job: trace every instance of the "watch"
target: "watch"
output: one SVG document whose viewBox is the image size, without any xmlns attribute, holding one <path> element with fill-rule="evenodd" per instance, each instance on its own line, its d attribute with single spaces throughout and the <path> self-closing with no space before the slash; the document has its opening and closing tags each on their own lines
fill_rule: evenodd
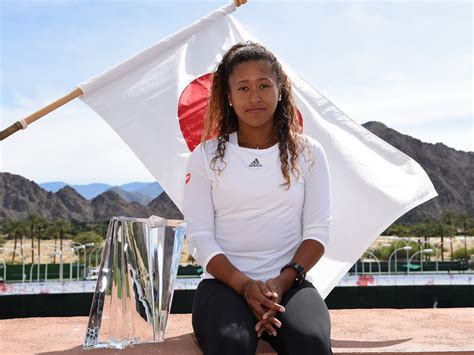
<svg viewBox="0 0 474 355">
<path fill-rule="evenodd" d="M 305 278 L 306 274 L 304 270 L 304 267 L 302 266 L 298 263 L 294 261 L 292 261 L 290 262 L 281 268 L 280 273 L 283 272 L 284 269 L 289 268 L 294 268 L 296 271 L 297 272 L 297 276 L 294 281 L 293 285 L 299 286 L 300 285 L 301 285 Z"/>
</svg>

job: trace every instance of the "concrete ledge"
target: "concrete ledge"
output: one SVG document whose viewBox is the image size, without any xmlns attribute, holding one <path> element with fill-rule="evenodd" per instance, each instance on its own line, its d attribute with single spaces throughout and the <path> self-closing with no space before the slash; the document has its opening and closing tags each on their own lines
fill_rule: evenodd
<svg viewBox="0 0 474 355">
<path fill-rule="evenodd" d="M 448 309 L 368 309 L 330 310 L 332 325 L 332 345 L 334 354 L 382 354 L 386 355 L 405 354 L 467 354 L 474 355 L 474 308 L 452 308 Z M 81 347 L 87 325 L 88 317 L 52 317 L 50 318 L 31 318 L 0 320 L 0 341 L 2 354 L 24 354 L 28 353 L 67 354 L 86 353 Z M 195 340 L 190 321 L 190 314 L 171 314 L 165 342 L 156 344 L 143 344 L 128 348 L 124 351 L 110 350 L 88 350 L 86 354 L 175 354 L 198 355 L 202 354 Z M 260 341 L 257 354 L 276 354 L 265 341 Z"/>
</svg>

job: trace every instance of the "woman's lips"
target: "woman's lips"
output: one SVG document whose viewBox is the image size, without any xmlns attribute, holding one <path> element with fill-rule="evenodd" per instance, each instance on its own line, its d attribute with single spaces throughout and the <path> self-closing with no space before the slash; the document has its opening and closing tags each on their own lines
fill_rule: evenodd
<svg viewBox="0 0 474 355">
<path fill-rule="evenodd" d="M 251 109 L 247 109 L 246 112 L 251 113 L 259 113 L 265 110 L 264 108 L 253 108 Z"/>
</svg>

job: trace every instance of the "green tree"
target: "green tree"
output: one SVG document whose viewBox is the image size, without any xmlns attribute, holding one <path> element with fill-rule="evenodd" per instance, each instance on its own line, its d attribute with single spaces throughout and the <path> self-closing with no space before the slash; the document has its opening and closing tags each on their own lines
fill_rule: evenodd
<svg viewBox="0 0 474 355">
<path fill-rule="evenodd" d="M 456 215 L 452 211 L 448 210 L 449 211 L 444 212 L 441 218 L 446 227 L 446 234 L 450 239 L 450 248 L 451 260 L 454 260 L 452 239 L 455 234 L 456 236 L 456 225 L 455 227 Z M 442 248 L 443 246 L 443 241 L 444 235 L 442 238 Z"/>
<path fill-rule="evenodd" d="M 63 251 L 63 244 L 64 238 L 67 234 L 71 232 L 72 226 L 72 225 L 69 220 L 62 219 L 58 220 L 54 223 L 56 232 L 55 237 L 55 245 L 56 247 L 56 242 L 59 235 L 60 243 L 60 248 L 61 254 Z"/>
<path fill-rule="evenodd" d="M 89 231 L 85 232 L 82 232 L 72 237 L 74 243 L 75 242 L 85 245 L 88 251 L 102 244 L 103 243 L 103 239 L 100 235 L 93 231 Z M 78 257 L 81 258 L 81 256 Z"/>
<path fill-rule="evenodd" d="M 432 249 L 431 242 L 431 237 L 436 237 L 435 226 L 435 221 L 431 218 L 425 218 L 425 220 L 414 225 L 413 228 L 413 233 L 418 239 L 418 251 L 423 243 L 423 249 Z M 431 260 L 431 254 L 424 253 L 425 260 Z M 423 237 L 424 241 L 422 244 L 420 241 Z"/>
<path fill-rule="evenodd" d="M 456 249 L 454 252 L 454 256 L 455 260 L 463 259 L 464 260 L 469 260 L 472 254 L 473 256 L 474 254 L 474 248 L 468 248 L 466 252 L 463 246 L 462 248 Z"/>
<path fill-rule="evenodd" d="M 93 231 L 89 231 L 85 232 L 82 232 L 78 234 L 72 238 L 74 242 L 77 242 L 83 244 L 93 243 L 96 244 L 100 244 L 103 242 L 103 238 L 100 235 Z"/>
<path fill-rule="evenodd" d="M 468 259 L 467 237 L 468 233 L 469 217 L 467 213 L 462 213 L 459 215 L 458 224 L 459 225 L 464 237 L 464 259 Z"/>
<path fill-rule="evenodd" d="M 36 231 L 37 226 L 42 222 L 42 218 L 36 214 L 32 213 L 34 214 L 29 214 L 26 220 L 29 229 L 31 241 L 31 249 L 32 247 L 31 254 L 31 263 L 34 264 L 34 239 Z"/>
<path fill-rule="evenodd" d="M 451 233 L 451 227 L 450 227 L 446 224 L 442 222 L 435 222 L 433 226 L 433 235 L 436 237 L 440 237 L 441 239 L 441 243 L 440 247 L 441 251 L 441 258 L 443 262 L 444 260 L 444 237 L 449 236 Z"/>
<path fill-rule="evenodd" d="M 22 247 L 23 247 L 22 243 L 23 235 L 26 233 L 27 227 L 24 221 L 18 220 L 8 220 L 3 226 L 3 230 L 7 235 L 7 239 L 14 239 L 14 244 L 11 263 L 14 263 L 16 255 L 18 241 L 19 239 Z"/>
<path fill-rule="evenodd" d="M 397 236 L 403 238 L 410 236 L 410 227 L 404 224 L 398 223 L 396 224 L 392 224 L 384 233 L 384 235 L 395 236 Z"/>
<path fill-rule="evenodd" d="M 60 233 L 60 229 L 58 225 L 57 221 L 49 221 L 45 226 L 44 231 L 41 238 L 43 240 L 49 240 L 54 239 L 54 245 L 53 250 L 54 248 L 53 259 L 53 263 L 56 263 L 56 258 L 57 244 Z"/>
<path fill-rule="evenodd" d="M 41 240 L 44 240 L 51 239 L 50 235 L 46 234 L 46 231 L 49 225 L 49 222 L 45 219 L 40 217 L 39 221 L 37 225 L 36 230 L 37 246 L 38 260 L 41 260 Z"/>
</svg>

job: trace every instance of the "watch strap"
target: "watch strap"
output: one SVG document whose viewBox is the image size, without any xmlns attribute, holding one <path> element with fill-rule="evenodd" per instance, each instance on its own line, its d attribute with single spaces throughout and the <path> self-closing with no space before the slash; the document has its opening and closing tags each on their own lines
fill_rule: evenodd
<svg viewBox="0 0 474 355">
<path fill-rule="evenodd" d="M 301 285 L 301 284 L 304 280 L 306 276 L 304 269 L 305 268 L 298 263 L 294 261 L 292 261 L 284 265 L 280 271 L 280 273 L 287 268 L 293 268 L 297 272 L 297 276 L 295 279 L 293 284 L 296 285 Z"/>
</svg>

